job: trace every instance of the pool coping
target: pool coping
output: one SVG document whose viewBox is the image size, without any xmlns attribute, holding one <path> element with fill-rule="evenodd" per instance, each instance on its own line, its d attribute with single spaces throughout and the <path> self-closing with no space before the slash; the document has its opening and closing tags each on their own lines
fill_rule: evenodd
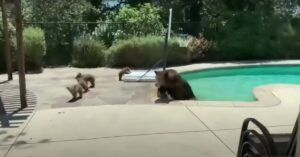
<svg viewBox="0 0 300 157">
<path fill-rule="evenodd" d="M 293 86 L 295 85 L 281 84 L 275 84 L 273 85 L 269 85 L 256 87 L 253 92 L 255 97 L 256 97 L 257 101 L 213 101 L 189 100 L 173 101 L 169 103 L 172 104 L 176 104 L 193 105 L 197 105 L 213 107 L 221 107 L 219 106 L 226 107 L 272 107 L 277 106 L 281 104 L 281 100 L 274 95 L 272 91 L 273 89 L 282 87 L 283 86 Z"/>
<path fill-rule="evenodd" d="M 205 101 L 197 100 L 175 101 L 171 101 L 170 104 L 193 105 L 201 106 L 218 107 L 222 106 L 223 107 L 272 107 L 277 106 L 281 104 L 281 100 L 277 97 L 274 95 L 273 90 L 278 88 L 285 87 L 300 87 L 299 85 L 285 84 L 273 84 L 269 85 L 265 85 L 256 87 L 253 91 L 253 93 L 257 101 Z M 208 63 L 198 64 L 194 64 L 185 66 L 177 67 L 171 67 L 181 73 L 186 73 L 194 71 L 198 71 L 214 69 L 226 68 L 230 68 L 258 66 L 265 66 L 288 65 L 300 65 L 300 61 L 298 60 L 294 61 L 288 60 L 290 61 L 271 61 L 267 62 L 247 63 L 226 63 L 214 64 Z"/>
</svg>

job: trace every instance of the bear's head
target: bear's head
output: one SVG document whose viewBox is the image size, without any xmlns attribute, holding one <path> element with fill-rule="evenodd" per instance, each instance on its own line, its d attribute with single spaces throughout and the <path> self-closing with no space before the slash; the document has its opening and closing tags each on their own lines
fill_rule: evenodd
<svg viewBox="0 0 300 157">
<path fill-rule="evenodd" d="M 75 78 L 76 79 L 78 79 L 82 77 L 82 74 L 80 73 L 78 73 Z"/>
<path fill-rule="evenodd" d="M 167 86 L 171 83 L 176 82 L 176 80 L 180 79 L 180 75 L 174 70 L 172 69 L 168 70 L 162 71 L 155 71 L 156 76 L 155 77 L 156 81 L 155 85 L 156 87 Z"/>
</svg>

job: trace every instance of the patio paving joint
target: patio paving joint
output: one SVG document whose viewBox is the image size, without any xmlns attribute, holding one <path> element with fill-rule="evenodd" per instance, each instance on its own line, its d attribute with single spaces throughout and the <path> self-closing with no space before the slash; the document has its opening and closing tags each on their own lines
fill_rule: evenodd
<svg viewBox="0 0 300 157">
<path fill-rule="evenodd" d="M 237 154 L 222 140 L 215 134 L 215 132 L 210 129 L 197 115 L 187 106 L 184 107 L 199 120 L 212 134 L 224 145 L 227 149 L 231 151 L 231 154 L 232 152 L 235 156 Z"/>
<path fill-rule="evenodd" d="M 10 146 L 12 144 L 0 144 L 0 147 L 5 146 Z"/>
<path fill-rule="evenodd" d="M 224 129 L 210 129 L 210 131 L 215 131 L 213 132 L 218 131 L 228 131 L 237 130 L 241 130 L 241 128 L 228 128 Z M 267 128 L 282 127 L 292 127 L 295 125 L 293 124 L 288 124 L 286 125 L 266 125 Z M 258 127 L 253 127 L 256 128 Z"/>
<path fill-rule="evenodd" d="M 14 144 L 18 139 L 24 131 L 34 116 L 36 112 L 37 111 L 34 111 L 31 116 L 28 120 L 26 124 L 25 125 L 18 134 L 14 141 L 9 147 L 9 148 L 3 157 L 7 157 L 8 154 L 14 145 Z"/>
<path fill-rule="evenodd" d="M 83 141 L 89 141 L 96 140 L 107 139 L 118 138 L 131 137 L 146 136 L 159 135 L 163 135 L 180 134 L 191 133 L 195 133 L 212 132 L 208 130 L 202 130 L 200 131 L 191 131 L 173 132 L 167 132 L 157 133 L 139 134 L 126 135 L 112 136 L 102 137 L 88 138 L 76 139 L 58 140 L 43 142 L 26 142 L 26 145 L 42 144 L 57 143 L 66 142 Z M 14 145 L 15 144 L 11 145 L 14 146 Z M 5 155 L 4 157 L 6 157 Z"/>
</svg>

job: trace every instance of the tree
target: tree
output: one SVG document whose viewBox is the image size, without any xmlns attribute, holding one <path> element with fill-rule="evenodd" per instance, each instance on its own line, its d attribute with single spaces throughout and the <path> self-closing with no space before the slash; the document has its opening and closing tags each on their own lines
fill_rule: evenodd
<svg viewBox="0 0 300 157">
<path fill-rule="evenodd" d="M 51 0 L 47 1 L 43 0 L 26 0 L 23 2 L 25 6 L 23 12 L 25 13 L 25 17 L 26 25 L 31 25 L 40 27 L 44 30 L 47 47 L 46 60 L 46 64 L 63 65 L 68 64 L 71 60 L 71 56 L 73 45 L 74 38 L 81 35 L 84 31 L 88 31 L 87 24 L 75 23 L 83 21 L 85 15 L 93 9 L 93 7 L 88 1 L 84 0 Z"/>
<path fill-rule="evenodd" d="M 67 0 L 69 1 L 63 0 L 53 0 L 49 1 L 41 0 L 26 0 L 24 4 L 25 4 L 25 16 L 26 20 L 37 22 L 53 22 L 64 21 L 62 22 L 80 21 L 82 18 L 84 13 L 85 13 L 91 9 L 91 4 L 84 0 Z"/>
<path fill-rule="evenodd" d="M 115 16 L 114 14 L 113 22 L 121 23 L 124 24 L 123 29 L 119 29 L 119 35 L 123 35 L 130 36 L 134 35 L 135 36 L 142 36 L 150 34 L 157 34 L 162 33 L 162 29 L 163 27 L 160 21 L 160 14 L 159 16 L 160 9 L 151 5 L 148 3 L 149 4 L 140 5 L 136 8 L 128 6 L 123 7 Z"/>
<path fill-rule="evenodd" d="M 194 35 L 197 35 L 201 29 L 201 25 L 203 8 L 203 0 L 171 0 L 173 1 L 167 0 L 126 0 L 126 4 L 128 4 L 131 6 L 137 6 L 146 3 L 150 3 L 154 5 L 155 6 L 160 6 L 161 10 L 162 24 L 167 25 L 169 14 L 169 9 L 172 8 L 173 10 L 173 15 L 172 22 L 173 20 L 172 30 L 176 32 L 177 31 L 179 31 Z"/>
<path fill-rule="evenodd" d="M 5 45 L 6 67 L 8 76 L 8 80 L 12 80 L 13 79 L 12 70 L 12 64 L 10 48 L 10 44 L 9 40 L 10 42 L 8 23 L 7 17 L 6 10 L 5 0 L 1 0 L 2 14 L 3 29 L 4 35 Z"/>
<path fill-rule="evenodd" d="M 99 24 L 93 33 L 97 38 L 104 39 L 106 44 L 110 45 L 113 40 L 126 39 L 135 36 L 157 35 L 161 35 L 164 30 L 163 24 L 161 23 L 160 8 L 154 6 L 150 4 L 146 4 L 142 5 L 139 5 L 139 7 L 132 7 L 128 5 L 123 7 L 117 12 L 113 12 L 110 16 L 105 22 L 110 23 L 107 25 Z"/>
<path fill-rule="evenodd" d="M 22 13 L 21 4 L 21 0 L 15 0 L 15 4 L 16 16 L 15 14 L 16 20 L 16 29 L 17 43 L 18 61 L 18 68 L 19 78 L 20 94 L 21 108 L 25 108 L 27 107 L 26 92 L 26 88 L 25 69 L 25 63 L 24 54 L 23 35 L 23 24 Z"/>
</svg>

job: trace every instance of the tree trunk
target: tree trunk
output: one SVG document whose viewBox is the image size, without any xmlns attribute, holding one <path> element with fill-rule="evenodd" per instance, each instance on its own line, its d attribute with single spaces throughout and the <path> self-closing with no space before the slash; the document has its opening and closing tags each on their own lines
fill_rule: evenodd
<svg viewBox="0 0 300 157">
<path fill-rule="evenodd" d="M 25 66 L 24 62 L 25 58 L 24 55 L 23 36 L 23 32 L 22 15 L 21 4 L 21 0 L 15 0 L 15 4 L 16 16 L 15 14 L 16 20 L 16 30 L 17 44 L 18 62 L 19 83 L 20 88 L 20 92 L 21 108 L 25 108 L 27 107 L 26 94 L 26 87 L 25 70 Z"/>
<path fill-rule="evenodd" d="M 5 41 L 5 51 L 6 63 L 6 67 L 8 76 L 8 80 L 12 80 L 13 79 L 12 70 L 12 64 L 10 48 L 10 39 L 8 27 L 8 23 L 6 9 L 5 0 L 1 0 L 2 14 L 2 18 L 3 26 Z"/>
</svg>

